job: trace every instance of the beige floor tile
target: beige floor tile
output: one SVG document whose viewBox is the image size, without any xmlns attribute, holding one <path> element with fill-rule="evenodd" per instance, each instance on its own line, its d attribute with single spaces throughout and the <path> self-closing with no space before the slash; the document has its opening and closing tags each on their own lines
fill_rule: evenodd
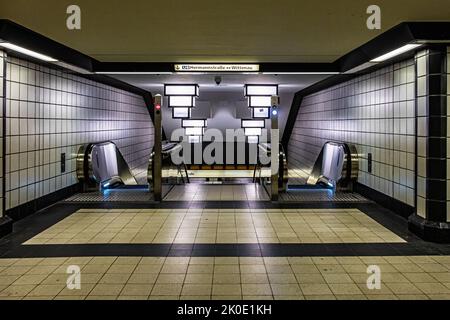
<svg viewBox="0 0 450 320">
<path fill-rule="evenodd" d="M 184 283 L 187 284 L 211 284 L 213 280 L 213 275 L 212 273 L 208 274 L 202 274 L 192 273 L 194 274 L 189 273 L 187 275 L 186 273 L 186 278 L 184 279 Z"/>
<path fill-rule="evenodd" d="M 423 294 L 418 294 L 414 295 L 408 294 L 410 295 L 406 294 L 408 295 L 396 295 L 396 297 L 400 300 L 429 300 L 429 297 Z"/>
<path fill-rule="evenodd" d="M 182 288 L 181 295 L 190 296 L 202 296 L 207 295 L 207 296 L 211 295 L 212 285 L 210 284 L 187 284 L 185 283 Z"/>
<path fill-rule="evenodd" d="M 96 284 L 88 284 L 82 283 L 80 289 L 72 289 L 72 290 L 65 287 L 58 293 L 58 296 L 87 296 L 91 292 L 95 285 Z"/>
<path fill-rule="evenodd" d="M 307 283 L 305 284 L 300 284 L 300 288 L 302 292 L 305 296 L 330 295 L 334 295 L 327 284 L 315 284 Z"/>
<path fill-rule="evenodd" d="M 131 265 L 121 264 L 114 264 L 110 266 L 110 268 L 106 271 L 109 273 L 124 274 L 126 273 L 131 274 L 134 270 L 136 267 L 136 265 L 132 264 Z"/>
<path fill-rule="evenodd" d="M 116 295 L 90 295 L 86 297 L 85 300 L 117 300 L 118 296 Z"/>
<path fill-rule="evenodd" d="M 144 296 L 148 297 L 150 294 L 152 290 L 153 286 L 153 284 L 129 284 L 129 283 L 125 285 L 120 293 L 121 296 Z"/>
<path fill-rule="evenodd" d="M 405 273 L 403 274 L 410 282 L 415 283 L 422 282 L 429 283 L 438 282 L 435 278 L 430 275 L 426 273 L 421 272 L 419 273 Z"/>
<path fill-rule="evenodd" d="M 86 265 L 81 269 L 81 273 L 83 274 L 87 274 L 104 273 L 108 271 L 108 269 L 112 266 L 109 264 L 101 264 L 95 263 L 97 264 L 90 264 Z"/>
<path fill-rule="evenodd" d="M 214 260 L 214 264 L 217 265 L 238 265 L 239 263 L 239 258 L 237 257 L 215 257 Z"/>
<path fill-rule="evenodd" d="M 186 273 L 188 266 L 187 264 L 164 264 L 161 270 L 162 275 L 163 274 L 175 274 Z"/>
<path fill-rule="evenodd" d="M 214 296 L 215 295 L 211 296 L 211 300 L 242 300 L 242 296 L 240 295 L 220 295 Z"/>
<path fill-rule="evenodd" d="M 353 295 L 335 295 L 336 299 L 339 300 L 367 300 L 367 297 L 364 295 L 360 295 L 357 294 Z"/>
<path fill-rule="evenodd" d="M 181 292 L 182 288 L 182 284 L 157 284 L 159 283 L 155 284 L 151 293 L 152 296 L 165 296 L 163 295 L 170 296 L 179 296 Z"/>
<path fill-rule="evenodd" d="M 305 296 L 305 300 L 336 300 L 336 298 L 335 296 L 331 294 L 332 295 L 307 295 Z"/>
<path fill-rule="evenodd" d="M 211 296 L 209 295 L 181 295 L 179 298 L 179 300 L 192 300 L 196 301 L 201 300 L 211 300 Z"/>
<path fill-rule="evenodd" d="M 187 271 L 187 273 L 208 274 L 212 273 L 214 269 L 214 265 L 212 264 L 197 264 L 195 265 L 189 265 Z"/>
<path fill-rule="evenodd" d="M 273 300 L 273 296 L 271 295 L 244 295 L 243 298 L 243 300 Z"/>
<path fill-rule="evenodd" d="M 118 296 L 125 285 L 121 284 L 97 284 L 92 290 L 89 295 L 90 296 Z"/>
<path fill-rule="evenodd" d="M 86 297 L 84 295 L 80 296 L 69 296 L 59 295 L 55 297 L 52 299 L 57 300 L 84 300 Z"/>
<path fill-rule="evenodd" d="M 28 293 L 28 296 L 52 296 L 52 297 L 57 295 L 62 291 L 65 286 L 60 284 L 61 285 L 40 285 L 36 286 L 33 290 Z"/>
<path fill-rule="evenodd" d="M 393 293 L 397 295 L 408 294 L 422 294 L 421 290 L 417 288 L 415 284 L 409 283 L 386 283 L 386 286 L 390 289 L 391 289 Z"/>
<path fill-rule="evenodd" d="M 246 274 L 251 273 L 249 274 L 264 273 L 265 275 L 266 271 L 266 267 L 262 264 L 253 265 L 247 264 L 241 264 L 240 266 L 240 270 L 241 274 Z"/>
<path fill-rule="evenodd" d="M 159 273 L 161 270 L 163 266 L 162 264 L 139 264 L 134 270 L 133 272 L 136 273 L 140 273 L 144 274 L 151 273 Z"/>
<path fill-rule="evenodd" d="M 320 274 L 320 272 L 318 268 L 313 264 L 297 264 L 291 266 L 292 269 L 295 274 Z"/>
<path fill-rule="evenodd" d="M 179 300 L 179 295 L 152 295 L 147 299 L 150 300 Z"/>
<path fill-rule="evenodd" d="M 434 300 L 450 300 L 450 294 L 431 294 L 427 295 L 429 299 Z"/>
<path fill-rule="evenodd" d="M 271 286 L 272 292 L 274 296 L 276 295 L 280 296 L 281 295 L 302 295 L 302 291 L 300 289 L 299 285 L 295 284 L 271 284 Z"/>
<path fill-rule="evenodd" d="M 450 289 L 448 288 L 444 285 L 440 283 L 415 283 L 414 285 L 418 288 L 424 293 L 428 295 L 435 294 L 450 294 Z"/>
<path fill-rule="evenodd" d="M 271 273 L 273 274 L 268 274 L 269 282 L 272 284 L 297 284 L 297 280 L 294 274 L 290 273 L 292 274 L 287 273 L 285 274 L 275 274 Z"/>
<path fill-rule="evenodd" d="M 121 295 L 117 297 L 117 300 L 146 300 L 148 299 L 148 295 L 137 296 Z"/>
<path fill-rule="evenodd" d="M 16 280 L 13 284 L 16 285 L 37 285 L 41 283 L 47 276 L 48 275 L 41 275 L 25 274 Z"/>
<path fill-rule="evenodd" d="M 35 285 L 11 285 L 5 289 L 1 292 L 0 293 L 0 298 L 7 297 L 24 297 L 36 287 Z"/>
<path fill-rule="evenodd" d="M 218 264 L 214 265 L 214 274 L 221 274 L 219 273 L 226 274 L 231 274 L 233 273 L 238 274 L 240 273 L 240 269 L 238 264 Z"/>
<path fill-rule="evenodd" d="M 241 282 L 244 284 L 267 284 L 269 283 L 269 279 L 266 273 L 262 274 L 242 274 L 241 277 Z"/>
<path fill-rule="evenodd" d="M 215 273 L 213 277 L 213 283 L 216 284 L 238 284 L 241 282 L 241 278 L 239 273 Z"/>
<path fill-rule="evenodd" d="M 156 281 L 157 284 L 181 284 L 183 283 L 186 276 L 183 272 L 182 274 L 159 274 L 159 275 Z"/>
<path fill-rule="evenodd" d="M 239 284 L 214 284 L 212 288 L 212 295 L 215 296 L 236 296 L 236 295 L 240 296 L 241 294 L 241 285 Z"/>
<path fill-rule="evenodd" d="M 126 284 L 131 275 L 127 273 L 126 274 L 114 273 L 106 273 L 99 281 L 100 284 Z"/>
<path fill-rule="evenodd" d="M 242 294 L 245 296 L 270 295 L 272 295 L 272 291 L 270 285 L 268 284 L 243 284 L 241 285 L 242 289 Z"/>
</svg>

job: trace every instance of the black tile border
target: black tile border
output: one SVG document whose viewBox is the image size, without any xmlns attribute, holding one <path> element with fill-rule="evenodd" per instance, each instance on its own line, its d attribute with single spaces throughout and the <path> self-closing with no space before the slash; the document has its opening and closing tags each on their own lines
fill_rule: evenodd
<svg viewBox="0 0 450 320">
<path fill-rule="evenodd" d="M 374 201 L 384 207 L 392 211 L 398 215 L 406 219 L 415 212 L 415 208 L 400 201 L 394 198 L 382 193 L 367 186 L 357 182 L 354 186 L 355 186 L 355 192 L 359 193 L 365 197 Z"/>
<path fill-rule="evenodd" d="M 155 257 L 159 256 L 172 257 L 299 257 L 310 256 L 314 257 L 321 256 L 386 256 L 437 255 L 450 254 L 450 247 L 430 246 L 426 247 L 409 245 L 405 243 L 374 243 L 322 244 L 269 244 L 246 243 L 242 244 L 78 244 L 22 245 L 1 258 L 21 258 L 68 257 L 115 256 L 134 256 Z"/>
<path fill-rule="evenodd" d="M 11 233 L 13 229 L 13 220 L 7 216 L 2 216 L 4 217 L 0 217 L 0 238 L 7 235 Z"/>
<path fill-rule="evenodd" d="M 78 192 L 81 192 L 82 188 L 81 184 L 78 183 L 73 185 L 69 186 L 33 200 L 10 209 L 6 210 L 5 215 L 16 221 L 20 220 L 40 210 L 49 206 L 70 196 Z"/>
<path fill-rule="evenodd" d="M 277 203 L 260 201 L 248 202 L 219 202 L 205 201 L 201 202 L 125 203 L 88 203 L 84 204 L 60 202 L 20 221 L 15 224 L 13 233 L 0 240 L 0 258 L 91 256 L 195 256 L 199 257 L 224 256 L 328 256 L 367 256 L 426 255 L 439 255 L 450 254 L 450 245 L 425 242 L 408 231 L 407 223 L 405 219 L 374 203 L 328 203 L 324 202 L 310 203 Z M 277 244 L 273 243 L 229 244 L 83 244 L 23 245 L 23 243 L 60 221 L 69 216 L 79 209 L 96 208 L 111 209 L 115 208 L 130 209 L 158 208 L 165 209 L 196 208 L 211 209 L 244 208 L 251 209 L 261 208 L 293 209 L 306 208 L 319 209 L 334 208 L 338 209 L 347 208 L 353 208 L 358 209 L 406 241 L 405 243 L 357 243 Z"/>
</svg>

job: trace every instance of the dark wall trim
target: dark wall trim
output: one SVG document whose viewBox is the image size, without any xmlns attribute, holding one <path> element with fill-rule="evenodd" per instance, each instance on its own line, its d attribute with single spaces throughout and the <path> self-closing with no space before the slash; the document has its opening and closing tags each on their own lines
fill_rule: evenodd
<svg viewBox="0 0 450 320">
<path fill-rule="evenodd" d="M 407 218 L 415 212 L 415 208 L 404 203 L 387 195 L 382 193 L 362 184 L 357 182 L 355 185 L 355 191 L 359 193 L 365 197 L 376 202 L 382 206 L 405 218 Z"/>
<path fill-rule="evenodd" d="M 44 196 L 31 201 L 8 210 L 4 213 L 14 221 L 19 220 L 40 210 L 45 208 L 55 203 L 73 195 L 78 192 L 81 192 L 82 188 L 81 184 L 77 183 Z"/>
<path fill-rule="evenodd" d="M 13 228 L 13 221 L 10 217 L 6 216 L 2 217 L 0 217 L 0 238 L 1 238 L 12 232 Z"/>
</svg>

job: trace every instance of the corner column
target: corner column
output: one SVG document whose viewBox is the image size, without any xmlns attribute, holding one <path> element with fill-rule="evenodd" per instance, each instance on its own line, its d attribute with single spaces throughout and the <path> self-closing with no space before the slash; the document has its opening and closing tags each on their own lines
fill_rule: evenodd
<svg viewBox="0 0 450 320">
<path fill-rule="evenodd" d="M 450 242 L 450 220 L 449 209 L 450 197 L 449 193 L 450 187 L 450 181 L 447 176 L 450 162 L 449 155 L 447 151 L 450 139 L 450 133 L 447 128 L 448 120 L 448 77 L 448 48 L 444 46 L 433 46 L 417 53 L 416 58 L 416 125 L 417 139 L 416 144 L 417 148 L 416 157 L 417 178 L 416 183 L 416 212 L 409 219 L 409 229 L 425 240 L 437 242 Z"/>
</svg>

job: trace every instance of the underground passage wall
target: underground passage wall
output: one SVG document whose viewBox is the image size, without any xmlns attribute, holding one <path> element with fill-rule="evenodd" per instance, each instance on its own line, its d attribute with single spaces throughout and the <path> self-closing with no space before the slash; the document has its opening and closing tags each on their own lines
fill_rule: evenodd
<svg viewBox="0 0 450 320">
<path fill-rule="evenodd" d="M 4 154 L 6 155 L 5 182 L 5 209 L 7 210 L 76 184 L 76 153 L 83 143 L 110 140 L 115 142 L 138 180 L 145 181 L 149 156 L 153 145 L 153 125 L 145 103 L 141 96 L 83 78 L 67 72 L 8 56 L 6 60 L 6 137 Z M 65 171 L 61 173 L 61 156 L 65 153 Z"/>
<path fill-rule="evenodd" d="M 360 157 L 358 177 L 357 182 L 414 207 L 415 186 L 415 63 L 413 58 L 402 62 L 393 64 L 366 75 L 361 76 L 310 95 L 303 98 L 288 145 L 288 162 L 291 170 L 298 170 L 303 174 L 309 174 L 322 146 L 328 141 L 341 141 L 354 144 Z M 368 170 L 368 153 L 372 154 L 372 171 Z"/>
</svg>

